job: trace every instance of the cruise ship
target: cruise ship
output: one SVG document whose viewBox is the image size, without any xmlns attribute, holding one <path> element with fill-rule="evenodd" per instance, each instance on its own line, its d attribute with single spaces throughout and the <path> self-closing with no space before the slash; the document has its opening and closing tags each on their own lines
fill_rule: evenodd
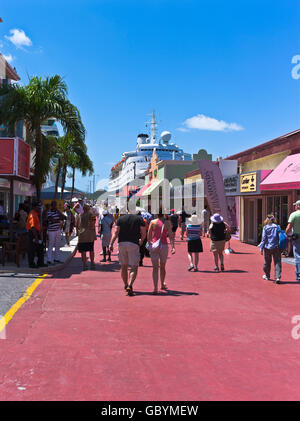
<svg viewBox="0 0 300 421">
<path fill-rule="evenodd" d="M 171 139 L 171 133 L 167 131 L 163 131 L 159 137 L 157 135 L 157 124 L 154 111 L 153 110 L 151 122 L 147 122 L 151 124 L 151 134 L 139 134 L 137 138 L 136 150 L 122 153 L 122 158 L 117 164 L 112 167 L 109 179 L 108 188 L 108 194 L 117 194 L 124 190 L 124 186 L 142 186 L 141 180 L 144 178 L 144 173 L 148 168 L 154 149 L 160 160 L 192 160 L 192 155 L 184 152 L 178 145 L 170 141 Z"/>
</svg>

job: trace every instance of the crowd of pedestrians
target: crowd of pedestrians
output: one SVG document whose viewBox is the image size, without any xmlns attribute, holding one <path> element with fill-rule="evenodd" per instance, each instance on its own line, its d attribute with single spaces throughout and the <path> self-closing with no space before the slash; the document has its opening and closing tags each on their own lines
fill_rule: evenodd
<svg viewBox="0 0 300 421">
<path fill-rule="evenodd" d="M 160 213 L 155 215 L 142 211 L 135 214 L 115 208 L 113 212 L 106 207 L 99 209 L 92 205 L 81 200 L 70 203 L 65 203 L 63 212 L 57 208 L 57 204 L 54 199 L 51 203 L 42 207 L 40 202 L 33 202 L 30 211 L 28 203 L 20 204 L 15 216 L 15 221 L 17 225 L 17 232 L 21 233 L 28 232 L 29 243 L 28 252 L 28 263 L 30 268 L 44 267 L 54 264 L 61 263 L 60 256 L 61 238 L 64 231 L 67 246 L 69 245 L 72 234 L 78 236 L 78 250 L 82 257 L 83 271 L 88 269 L 88 256 L 90 261 L 90 269 L 95 270 L 95 260 L 94 243 L 97 239 L 96 228 L 96 222 L 98 217 L 98 234 L 101 239 L 102 251 L 102 257 L 101 262 L 112 262 L 111 254 L 114 250 L 116 240 L 118 240 L 118 258 L 121 268 L 121 276 L 124 284 L 124 288 L 129 295 L 133 295 L 133 286 L 138 273 L 138 267 L 143 266 L 144 257 L 150 258 L 152 266 L 153 294 L 157 295 L 159 283 L 161 290 L 167 290 L 166 275 L 166 265 L 169 254 L 169 243 L 171 247 L 171 253 L 175 254 L 175 242 L 176 232 L 179 227 L 181 241 L 186 235 L 187 251 L 187 270 L 197 272 L 199 264 L 199 256 L 203 251 L 202 237 L 210 237 L 210 251 L 213 255 L 215 273 L 224 271 L 224 253 L 226 242 L 230 240 L 231 235 L 229 226 L 220 214 L 216 213 L 210 216 L 209 210 L 206 205 L 200 215 L 188 214 L 183 208 L 179 213 L 172 209 L 169 214 Z M 272 259 L 274 263 L 275 283 L 280 283 L 282 272 L 281 260 L 283 251 L 287 248 L 288 240 L 292 241 L 296 272 L 296 280 L 300 282 L 300 201 L 298 200 L 295 204 L 295 211 L 290 215 L 286 229 L 281 229 L 274 215 L 270 213 L 265 219 L 259 249 L 264 258 L 263 271 L 263 280 L 270 280 Z M 47 261 L 43 262 L 46 254 Z"/>
</svg>

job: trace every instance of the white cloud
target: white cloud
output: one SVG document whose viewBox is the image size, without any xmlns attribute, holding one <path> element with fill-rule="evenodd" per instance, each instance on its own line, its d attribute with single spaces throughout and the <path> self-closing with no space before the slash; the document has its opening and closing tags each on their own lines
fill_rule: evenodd
<svg viewBox="0 0 300 421">
<path fill-rule="evenodd" d="M 177 130 L 183 132 L 190 132 L 190 130 L 184 127 L 180 127 L 175 130 Z"/>
<path fill-rule="evenodd" d="M 8 62 L 11 63 L 13 60 L 13 58 L 11 54 L 7 55 L 3 55 L 4 59 Z"/>
<path fill-rule="evenodd" d="M 230 131 L 238 131 L 243 130 L 243 127 L 236 123 L 228 123 L 222 120 L 218 120 L 214 118 L 209 117 L 202 114 L 199 114 L 195 116 L 188 119 L 184 121 L 183 126 L 185 127 L 178 129 L 182 131 L 186 131 L 189 129 L 205 130 L 214 131 L 221 131 L 225 132 Z"/>
<path fill-rule="evenodd" d="M 12 29 L 11 31 L 10 29 L 11 36 L 5 36 L 5 38 L 6 38 L 12 42 L 17 48 L 21 48 L 25 46 L 31 46 L 32 44 L 32 42 L 30 38 L 25 34 L 24 30 L 16 29 Z"/>
</svg>

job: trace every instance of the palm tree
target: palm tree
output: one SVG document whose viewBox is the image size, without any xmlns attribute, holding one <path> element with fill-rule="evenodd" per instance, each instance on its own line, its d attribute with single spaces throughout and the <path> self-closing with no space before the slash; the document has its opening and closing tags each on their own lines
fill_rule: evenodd
<svg viewBox="0 0 300 421">
<path fill-rule="evenodd" d="M 0 124 L 5 124 L 12 131 L 15 125 L 18 120 L 24 120 L 28 131 L 28 140 L 35 149 L 34 172 L 38 200 L 40 199 L 41 183 L 41 161 L 43 154 L 43 147 L 41 127 L 42 122 L 50 118 L 54 118 L 61 123 L 65 132 L 72 133 L 76 138 L 81 139 L 84 143 L 85 133 L 85 129 L 81 120 L 79 110 L 67 99 L 67 86 L 59 74 L 45 79 L 36 76 L 29 79 L 28 86 L 22 86 L 15 84 L 0 89 L 1 100 L 0 115 Z"/>
<path fill-rule="evenodd" d="M 68 167 L 72 169 L 72 189 L 71 198 L 73 197 L 75 181 L 75 172 L 76 168 L 80 170 L 84 177 L 88 171 L 91 175 L 93 172 L 93 165 L 90 159 L 87 154 L 87 149 L 86 145 L 81 138 L 77 138 L 68 132 L 67 134 L 63 136 L 58 138 L 56 142 L 56 154 L 57 162 L 55 168 L 56 177 L 55 192 L 55 198 L 57 198 L 57 194 L 59 179 L 61 175 L 62 180 L 61 193 L 61 200 L 63 197 L 63 193 L 66 181 L 67 171 Z"/>
<path fill-rule="evenodd" d="M 71 174 L 72 179 L 71 198 L 72 199 L 74 194 L 75 182 L 75 173 L 76 169 L 77 169 L 81 172 L 82 176 L 86 176 L 86 174 L 92 175 L 94 171 L 93 164 L 89 157 L 85 147 L 85 150 L 83 149 L 80 154 L 73 153 L 70 158 L 70 163 L 69 165 L 72 170 L 72 176 Z"/>
</svg>

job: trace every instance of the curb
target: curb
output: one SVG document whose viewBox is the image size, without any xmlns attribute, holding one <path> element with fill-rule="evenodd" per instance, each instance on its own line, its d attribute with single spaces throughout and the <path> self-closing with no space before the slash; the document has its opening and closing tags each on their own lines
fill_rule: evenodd
<svg viewBox="0 0 300 421">
<path fill-rule="evenodd" d="M 53 273 L 55 272 L 63 269 L 68 265 L 75 255 L 77 251 L 78 247 L 77 243 L 73 250 L 64 262 L 58 265 L 52 266 L 47 267 L 41 270 L 39 268 L 35 269 L 27 268 L 19 268 L 17 266 L 15 270 L 0 269 L 0 274 L 29 274 L 40 275 Z"/>
</svg>

